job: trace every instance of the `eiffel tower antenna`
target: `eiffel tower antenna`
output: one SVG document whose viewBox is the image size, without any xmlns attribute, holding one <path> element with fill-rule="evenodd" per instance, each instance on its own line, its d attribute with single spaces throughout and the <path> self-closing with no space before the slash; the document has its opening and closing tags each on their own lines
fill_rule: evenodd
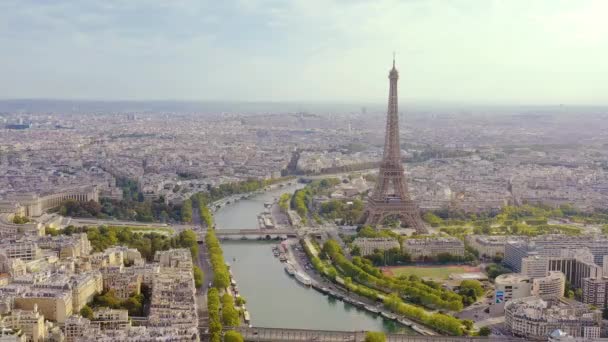
<svg viewBox="0 0 608 342">
<path fill-rule="evenodd" d="M 410 198 L 401 157 L 401 151 L 399 138 L 398 95 L 397 86 L 399 75 L 395 65 L 395 53 L 393 53 L 393 67 L 389 73 L 389 84 L 390 82 L 387 116 L 386 131 L 383 158 L 380 165 L 378 179 L 372 194 L 369 196 L 364 213 L 365 223 L 371 225 L 379 225 L 389 216 L 399 216 L 402 222 L 422 233 L 426 233 L 427 229 L 421 219 L 418 206 Z"/>
</svg>

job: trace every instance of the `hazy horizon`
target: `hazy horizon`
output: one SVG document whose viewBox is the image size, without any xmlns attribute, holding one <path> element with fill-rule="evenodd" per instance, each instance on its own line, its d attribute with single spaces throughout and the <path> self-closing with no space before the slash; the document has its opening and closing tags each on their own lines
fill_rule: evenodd
<svg viewBox="0 0 608 342">
<path fill-rule="evenodd" d="M 459 0 L 447 2 L 439 0 L 324 1 L 320 0 L 244 0 L 225 2 L 185 0 L 171 1 L 111 1 L 88 3 L 63 0 L 48 2 L 10 0 L 0 3 L 0 43 L 4 50 L 0 57 L 0 72 L 7 81 L 0 84 L 0 98 L 9 100 L 50 99 L 85 101 L 143 101 L 324 103 L 381 105 L 385 103 L 388 86 L 387 74 L 391 64 L 392 52 L 396 50 L 401 102 L 458 105 L 578 105 L 599 106 L 608 105 L 608 26 L 604 22 L 604 14 L 608 12 L 608 2 L 597 0 L 570 1 L 566 0 Z"/>
</svg>

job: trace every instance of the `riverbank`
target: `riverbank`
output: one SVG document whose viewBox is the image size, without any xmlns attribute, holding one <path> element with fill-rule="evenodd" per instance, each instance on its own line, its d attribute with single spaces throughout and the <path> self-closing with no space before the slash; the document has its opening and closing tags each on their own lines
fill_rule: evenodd
<svg viewBox="0 0 608 342">
<path fill-rule="evenodd" d="M 311 281 L 311 287 L 317 291 L 323 294 L 354 306 L 359 309 L 364 310 L 374 315 L 379 315 L 386 320 L 395 322 L 405 327 L 412 329 L 412 333 L 416 332 L 418 334 L 430 336 L 436 335 L 433 331 L 420 327 L 413 322 L 402 317 L 398 317 L 389 311 L 385 310 L 381 302 L 375 302 L 367 298 L 354 294 L 338 284 L 332 283 L 323 278 L 315 271 L 299 241 L 292 238 L 281 243 L 286 249 L 285 253 L 290 264 L 294 267 L 295 271 L 306 275 Z"/>
<path fill-rule="evenodd" d="M 285 272 L 283 263 L 273 256 L 272 248 L 277 242 L 257 241 L 222 241 L 222 246 L 226 260 L 237 259 L 231 263 L 231 269 L 238 281 L 239 293 L 247 299 L 247 308 L 251 315 L 251 324 L 255 327 L 353 331 L 358 330 L 381 331 L 388 333 L 399 333 L 411 335 L 415 334 L 412 330 L 396 322 L 387 320 L 376 314 L 371 313 L 334 297 L 326 296 L 297 282 Z"/>
</svg>

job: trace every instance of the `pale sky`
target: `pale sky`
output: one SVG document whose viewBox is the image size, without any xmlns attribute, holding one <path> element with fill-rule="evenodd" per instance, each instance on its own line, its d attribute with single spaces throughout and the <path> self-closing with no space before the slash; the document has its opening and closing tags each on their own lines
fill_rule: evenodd
<svg viewBox="0 0 608 342">
<path fill-rule="evenodd" d="M 608 0 L 224 0 L 0 0 L 0 98 L 123 99 L 153 100 L 304 101 L 345 103 L 385 101 L 388 87 L 387 75 L 394 50 L 400 75 L 400 97 L 406 101 L 501 104 L 608 104 Z"/>
</svg>

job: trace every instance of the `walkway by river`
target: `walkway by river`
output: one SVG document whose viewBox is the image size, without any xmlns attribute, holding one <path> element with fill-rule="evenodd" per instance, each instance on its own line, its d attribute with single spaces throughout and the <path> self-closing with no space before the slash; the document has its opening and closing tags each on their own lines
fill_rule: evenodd
<svg viewBox="0 0 608 342">
<path fill-rule="evenodd" d="M 312 289 L 300 285 L 284 271 L 284 264 L 274 257 L 271 249 L 274 243 L 249 241 L 223 241 L 222 245 L 226 262 L 230 263 L 241 294 L 247 299 L 247 306 L 254 326 L 265 327 L 353 331 L 368 330 L 414 334 L 413 331 L 395 322 L 385 320 L 381 317 L 357 308 L 349 304 L 328 297 Z M 295 191 L 296 186 L 290 186 L 283 189 L 262 194 L 250 199 L 245 199 L 221 209 L 215 215 L 217 229 L 239 229 L 255 227 L 258 214 L 264 210 L 263 203 L 271 201 L 282 193 Z"/>
</svg>

